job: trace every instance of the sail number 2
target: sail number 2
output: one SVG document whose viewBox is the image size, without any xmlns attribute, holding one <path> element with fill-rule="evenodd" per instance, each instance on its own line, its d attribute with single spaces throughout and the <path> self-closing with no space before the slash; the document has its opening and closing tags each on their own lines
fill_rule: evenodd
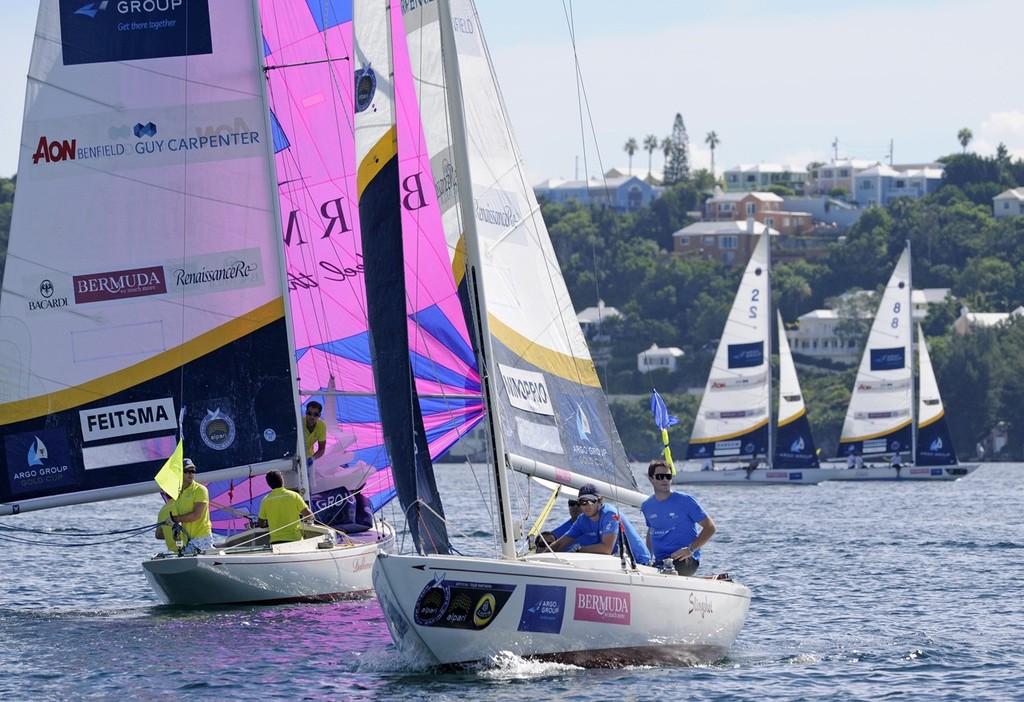
<svg viewBox="0 0 1024 702">
<path fill-rule="evenodd" d="M 748 318 L 753 319 L 758 318 L 758 313 L 759 307 L 756 303 L 760 301 L 761 292 L 759 288 L 754 288 L 751 292 L 751 302 L 756 304 L 750 304 Z"/>
</svg>

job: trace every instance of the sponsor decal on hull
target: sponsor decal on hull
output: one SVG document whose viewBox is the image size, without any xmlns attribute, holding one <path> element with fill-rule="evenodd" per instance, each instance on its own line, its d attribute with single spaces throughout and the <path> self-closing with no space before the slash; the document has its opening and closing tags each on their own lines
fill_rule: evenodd
<svg viewBox="0 0 1024 702">
<path fill-rule="evenodd" d="M 565 609 L 566 588 L 562 586 L 554 586 L 526 584 L 523 607 L 518 627 L 518 631 L 524 631 L 544 633 L 560 633 L 562 625 Z"/>
<path fill-rule="evenodd" d="M 629 625 L 631 620 L 631 604 L 630 593 L 580 587 L 576 589 L 574 607 L 574 619 L 578 621 L 585 621 Z"/>
<path fill-rule="evenodd" d="M 485 629 L 499 613 L 515 590 L 515 584 L 474 583 L 463 581 L 447 580 L 445 574 L 436 576 L 420 593 L 414 607 L 414 620 L 417 625 L 431 627 L 476 630 Z"/>
</svg>

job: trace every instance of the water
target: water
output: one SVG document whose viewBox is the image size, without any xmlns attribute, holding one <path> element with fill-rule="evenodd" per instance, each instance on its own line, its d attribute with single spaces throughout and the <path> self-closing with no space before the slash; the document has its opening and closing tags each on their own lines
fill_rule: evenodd
<svg viewBox="0 0 1024 702">
<path fill-rule="evenodd" d="M 158 545 L 150 534 L 86 548 L 59 548 L 12 542 L 0 531 L 3 566 L 0 581 L 0 700 L 214 699 L 443 700 L 603 699 L 944 700 L 1024 699 L 1024 643 L 1020 589 L 1024 518 L 1021 509 L 1023 465 L 989 464 L 958 483 L 826 483 L 819 486 L 762 488 L 694 487 L 693 491 L 720 528 L 705 552 L 701 572 L 728 571 L 754 590 L 749 617 L 730 656 L 715 665 L 697 668 L 645 668 L 588 670 L 509 657 L 460 674 L 427 671 L 396 654 L 374 599 L 330 604 L 188 610 L 158 606 L 138 566 Z M 155 497 L 3 517 L 0 524 L 51 528 L 60 534 L 104 531 L 144 525 L 155 519 Z M 489 516 L 470 506 L 477 492 L 477 475 L 467 467 L 447 465 L 438 469 L 438 481 L 457 522 L 456 544 L 465 551 L 480 552 L 490 537 Z M 551 519 L 556 524 L 566 517 L 563 500 Z"/>
</svg>

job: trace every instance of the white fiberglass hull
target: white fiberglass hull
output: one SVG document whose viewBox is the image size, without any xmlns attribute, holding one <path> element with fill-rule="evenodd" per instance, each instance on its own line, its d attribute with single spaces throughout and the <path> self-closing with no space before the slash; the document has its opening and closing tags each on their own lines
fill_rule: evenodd
<svg viewBox="0 0 1024 702">
<path fill-rule="evenodd" d="M 828 468 L 780 469 L 756 469 L 749 472 L 744 468 L 727 468 L 718 470 L 680 470 L 673 479 L 673 483 L 680 485 L 703 484 L 719 484 L 753 486 L 776 485 L 803 485 L 816 484 L 833 478 L 838 471 Z"/>
<path fill-rule="evenodd" d="M 710 663 L 722 657 L 731 647 L 745 621 L 752 593 L 746 586 L 728 580 L 660 574 L 656 569 L 640 566 L 637 571 L 623 571 L 618 558 L 594 554 L 562 553 L 533 555 L 519 561 L 447 556 L 381 555 L 373 566 L 374 587 L 395 643 L 402 652 L 425 664 L 455 666 L 488 659 L 504 651 L 520 656 L 593 667 L 660 664 L 687 665 Z"/>
<path fill-rule="evenodd" d="M 372 594 L 371 570 L 378 553 L 390 550 L 394 544 L 394 530 L 383 522 L 370 531 L 348 537 L 339 534 L 333 538 L 334 545 L 324 541 L 324 528 L 306 526 L 307 538 L 300 541 L 267 545 L 266 530 L 251 530 L 232 538 L 230 546 L 220 545 L 199 556 L 157 555 L 142 564 L 146 577 L 164 604 L 186 606 L 241 604 L 267 604 L 298 601 L 320 601 L 362 596 Z"/>
<path fill-rule="evenodd" d="M 860 468 L 842 468 L 835 470 L 830 480 L 843 481 L 866 481 L 870 480 L 911 481 L 954 481 L 966 476 L 978 468 L 978 464 L 960 464 L 949 466 L 924 466 L 904 465 L 897 474 L 896 469 L 886 465 L 874 466 L 867 466 Z"/>
</svg>

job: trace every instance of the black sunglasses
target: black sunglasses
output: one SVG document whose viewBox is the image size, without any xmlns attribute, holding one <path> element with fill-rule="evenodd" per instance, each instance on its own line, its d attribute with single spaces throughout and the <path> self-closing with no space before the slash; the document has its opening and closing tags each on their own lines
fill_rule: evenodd
<svg viewBox="0 0 1024 702">
<path fill-rule="evenodd" d="M 578 507 L 580 503 L 576 500 L 568 500 L 568 506 L 571 507 Z"/>
<path fill-rule="evenodd" d="M 658 480 L 671 480 L 672 476 L 671 474 L 663 474 L 659 473 L 652 475 L 653 479 Z"/>
<path fill-rule="evenodd" d="M 578 500 L 579 506 L 584 506 L 593 504 L 597 503 L 597 499 L 585 498 Z"/>
</svg>

